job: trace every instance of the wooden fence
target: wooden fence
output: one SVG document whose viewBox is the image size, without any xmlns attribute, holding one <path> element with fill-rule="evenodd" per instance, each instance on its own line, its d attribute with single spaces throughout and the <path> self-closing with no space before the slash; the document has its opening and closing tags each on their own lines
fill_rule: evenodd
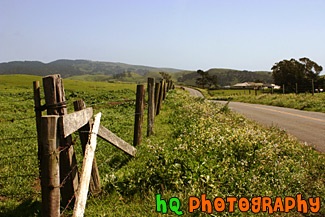
<svg viewBox="0 0 325 217">
<path fill-rule="evenodd" d="M 45 98 L 45 105 L 41 105 L 40 88 L 39 81 L 34 81 L 34 99 L 36 122 L 38 145 L 38 156 L 40 172 L 42 197 L 42 216 L 60 216 L 60 206 L 66 207 L 74 207 L 73 212 L 73 216 L 83 216 L 89 189 L 92 194 L 97 194 L 101 192 L 100 178 L 97 166 L 95 154 L 97 136 L 98 136 L 131 156 L 135 158 L 137 149 L 135 147 L 141 144 L 142 138 L 142 131 L 145 102 L 145 90 L 144 85 L 137 85 L 134 132 L 133 146 L 124 141 L 109 130 L 100 124 L 101 113 L 96 114 L 93 121 L 93 108 L 87 108 L 83 100 L 78 100 L 74 102 L 74 108 L 75 112 L 68 114 L 63 83 L 60 75 L 51 75 L 43 78 L 43 83 Z M 167 92 L 175 87 L 173 82 L 163 80 L 155 84 L 153 77 L 148 79 L 148 119 L 147 136 L 154 134 L 154 119 L 159 113 Z M 78 131 L 84 158 L 81 173 L 78 170 L 74 147 L 75 142 L 72 140 L 71 133 Z M 41 115 L 46 110 L 48 115 Z"/>
</svg>

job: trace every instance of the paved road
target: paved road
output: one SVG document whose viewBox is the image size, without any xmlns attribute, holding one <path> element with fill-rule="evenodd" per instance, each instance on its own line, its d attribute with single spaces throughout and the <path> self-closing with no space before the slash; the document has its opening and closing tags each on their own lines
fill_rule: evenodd
<svg viewBox="0 0 325 217">
<path fill-rule="evenodd" d="M 186 87 L 182 87 L 186 90 L 189 91 L 192 96 L 200 97 L 204 98 L 203 94 L 199 91 L 191 88 Z"/>
<path fill-rule="evenodd" d="M 229 108 L 234 111 L 244 115 L 249 118 L 267 126 L 272 126 L 272 125 L 285 130 L 290 134 L 298 138 L 300 141 L 305 142 L 309 145 L 313 146 L 317 150 L 321 152 L 325 153 L 325 113 L 314 112 L 304 111 L 299 110 L 280 107 L 261 105 L 244 103 L 236 102 L 229 102 Z M 198 96 L 199 91 L 191 89 L 193 90 L 189 90 L 192 95 Z M 223 104 L 227 103 L 225 101 L 216 101 Z M 188 90 L 189 88 L 185 88 Z"/>
</svg>

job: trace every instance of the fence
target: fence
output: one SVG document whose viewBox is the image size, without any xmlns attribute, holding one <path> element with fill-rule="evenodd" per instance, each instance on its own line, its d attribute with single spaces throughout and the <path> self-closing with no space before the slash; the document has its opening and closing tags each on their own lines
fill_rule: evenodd
<svg viewBox="0 0 325 217">
<path fill-rule="evenodd" d="M 99 125 L 97 133 L 91 132 L 93 124 L 91 118 L 93 111 L 101 108 L 86 108 L 85 104 L 82 100 L 74 101 L 74 113 L 67 114 L 67 105 L 63 85 L 60 76 L 56 75 L 54 76 L 48 76 L 43 79 L 45 103 L 44 107 L 41 104 L 41 94 L 39 82 L 34 82 L 34 94 L 35 116 L 18 118 L 13 118 L 1 119 L 1 123 L 8 123 L 13 124 L 22 121 L 28 121 L 29 125 L 32 126 L 31 122 L 36 116 L 37 135 L 18 137 L 8 137 L 0 139 L 1 142 L 12 141 L 32 140 L 33 145 L 31 154 L 25 154 L 0 157 L 0 161 L 2 160 L 26 158 L 33 159 L 30 164 L 33 173 L 16 174 L 14 178 L 21 177 L 24 181 L 27 177 L 31 177 L 37 190 L 32 189 L 27 196 L 40 193 L 38 176 L 41 176 L 42 212 L 43 216 L 60 216 L 60 204 L 64 208 L 61 213 L 73 205 L 82 209 L 83 205 L 78 205 L 81 197 L 78 193 L 78 190 L 81 185 L 89 187 L 92 194 L 96 194 L 100 192 L 100 181 L 98 169 L 113 157 L 101 156 L 101 151 L 95 150 L 99 155 L 102 161 L 98 164 L 94 155 L 91 165 L 91 178 L 89 178 L 89 184 L 82 182 L 86 170 L 82 169 L 80 183 L 78 177 L 78 166 L 76 159 L 76 155 L 81 155 L 73 149 L 80 149 L 74 144 L 81 143 L 82 151 L 85 157 L 83 161 L 86 162 L 87 150 L 91 136 L 95 134 L 122 150 L 130 156 L 135 156 L 136 149 L 104 127 Z M 164 81 L 154 84 L 154 79 L 148 79 L 148 120 L 147 135 L 153 135 L 154 117 L 159 113 L 162 103 L 167 91 L 174 87 L 173 83 Z M 144 100 L 144 85 L 138 85 L 136 101 L 136 109 L 135 113 L 128 115 L 114 122 L 111 126 L 119 122 L 132 116 L 135 116 L 133 145 L 140 145 L 142 138 L 142 127 L 145 103 Z M 126 103 L 133 103 L 133 100 L 125 99 L 121 99 L 120 102 L 111 103 L 103 102 L 92 103 L 92 106 L 108 105 L 120 105 Z M 3 175 L 0 179 L 2 185 L 7 177 Z M 47 110 L 48 115 L 42 116 L 43 110 Z M 85 203 L 86 191 L 81 200 Z M 37 171 L 38 167 L 37 161 L 39 160 L 40 172 Z M 24 186 L 31 187 L 30 182 Z M 78 131 L 79 137 L 73 132 Z M 6 197 L 10 195 L 1 195 L 1 197 Z M 16 102 L 24 102 L 24 100 L 20 100 Z M 105 147 L 99 145 L 99 149 Z M 60 202 L 60 194 L 63 198 Z M 36 156 L 35 149 L 38 149 Z M 11 163 L 8 165 L 17 165 Z M 24 192 L 19 197 L 21 198 Z"/>
<path fill-rule="evenodd" d="M 249 95 L 253 95 L 257 96 L 259 94 L 272 94 L 276 93 L 281 94 L 293 93 L 297 94 L 302 93 L 306 93 L 304 94 L 310 93 L 313 95 L 316 93 L 320 93 L 324 92 L 324 84 L 318 82 L 318 83 L 314 82 L 314 80 L 310 80 L 310 83 L 308 83 L 300 84 L 296 83 L 289 88 L 284 84 L 283 84 L 276 89 L 275 88 L 274 86 L 251 86 L 239 88 L 240 87 L 234 88 L 227 88 L 221 89 L 219 90 L 230 91 L 232 92 L 225 95 L 229 95 L 232 96 Z"/>
<path fill-rule="evenodd" d="M 34 122 L 35 116 L 33 115 L 26 115 L 25 111 L 32 113 L 34 108 L 32 99 L 31 92 L 18 95 L 18 93 L 6 94 L 4 90 L 1 90 L 0 97 L 0 111 L 0 146 L 1 150 L 0 155 L 0 200 L 13 200 L 17 198 L 23 199 L 31 197 L 36 197 L 40 195 L 37 180 L 38 176 L 37 157 L 34 151 L 37 146 L 35 129 L 32 123 Z M 11 113 L 17 113 L 14 115 Z"/>
</svg>

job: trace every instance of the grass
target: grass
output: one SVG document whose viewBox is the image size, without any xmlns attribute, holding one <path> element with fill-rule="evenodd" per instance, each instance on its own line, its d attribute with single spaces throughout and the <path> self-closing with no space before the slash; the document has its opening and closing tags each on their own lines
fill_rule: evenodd
<svg viewBox="0 0 325 217">
<path fill-rule="evenodd" d="M 138 156 L 118 171 L 105 177 L 109 191 L 119 194 L 121 198 L 132 206 L 134 197 L 138 198 L 145 194 L 144 203 L 138 204 L 144 211 L 134 216 L 151 216 L 153 210 L 148 210 L 148 205 L 154 209 L 155 201 L 153 195 L 159 193 L 163 194 L 164 198 L 179 197 L 182 203 L 182 210 L 188 215 L 187 200 L 189 196 L 197 196 L 204 193 L 211 199 L 217 196 L 245 196 L 250 198 L 256 195 L 275 197 L 294 196 L 300 192 L 307 198 L 313 195 L 319 195 L 324 203 L 324 166 L 325 162 L 324 155 L 318 153 L 311 148 L 302 145 L 282 131 L 272 128 L 266 129 L 238 115 L 233 114 L 219 105 L 199 99 L 194 99 L 174 92 L 169 94 L 164 111 L 157 119 L 166 125 L 166 131 L 161 135 L 157 135 L 147 140 L 139 150 Z M 119 214 L 127 215 L 120 206 Z M 293 212 L 290 216 L 298 216 L 301 214 Z M 109 214 L 109 207 L 104 213 Z M 243 215 L 238 211 L 236 215 Z M 203 215 L 198 212 L 194 215 Z M 221 213 L 222 216 L 228 213 Z"/>
<path fill-rule="evenodd" d="M 263 93 L 260 89 L 256 97 L 254 90 L 249 94 L 248 90 L 212 90 L 204 94 L 207 98 L 215 100 L 223 100 L 243 102 L 249 103 L 269 105 L 284 107 L 297 109 L 302 110 L 320 112 L 325 112 L 325 93 L 315 93 L 315 95 L 302 93 L 300 94 L 285 94 L 275 93 L 277 94 Z"/>
<path fill-rule="evenodd" d="M 101 81 L 103 82 L 108 81 L 110 80 L 112 76 L 108 75 L 93 75 L 85 74 L 87 75 L 72 76 L 67 78 L 67 80 L 71 80 L 86 81 Z"/>
<path fill-rule="evenodd" d="M 236 89 L 221 89 L 219 90 L 208 90 L 208 92 L 209 96 L 218 97 L 228 96 L 245 95 L 255 95 L 255 90 L 250 90 Z M 263 91 L 261 90 L 257 90 L 257 94 L 259 95 L 263 93 Z M 265 92 L 270 92 L 266 90 L 265 90 Z"/>
<path fill-rule="evenodd" d="M 115 83 L 99 82 L 80 80 L 74 80 L 64 79 L 65 90 L 78 91 L 85 91 L 89 92 L 104 91 L 110 91 L 121 90 L 125 89 L 136 90 L 136 85 L 133 83 Z M 42 83 L 42 77 L 38 76 L 26 75 L 0 75 L 0 88 L 4 90 L 8 90 L 12 91 L 16 90 L 21 92 L 24 90 L 30 90 L 33 86 L 32 82 L 38 80 Z M 100 77 L 102 76 L 97 76 Z"/>
<path fill-rule="evenodd" d="M 325 196 L 325 157 L 311 148 L 303 145 L 282 131 L 272 128 L 266 129 L 242 116 L 231 113 L 227 108 L 209 101 L 190 97 L 185 92 L 172 90 L 168 94 L 160 114 L 155 120 L 155 135 L 149 138 L 144 136 L 142 145 L 138 149 L 137 158 L 131 158 L 99 138 L 96 151 L 96 158 L 103 188 L 101 195 L 88 197 L 85 216 L 167 216 L 156 212 L 155 194 L 161 194 L 164 199 L 178 197 L 181 202 L 180 210 L 184 211 L 184 216 L 206 216 L 203 212 L 188 213 L 188 197 L 206 193 L 208 198 L 234 196 L 252 198 L 256 195 L 274 197 L 294 196 L 301 192 L 304 198 L 320 196 L 321 200 L 320 216 L 325 214 L 324 200 Z M 40 200 L 36 149 L 36 139 L 0 142 L 0 146 L 3 150 L 0 154 L 0 175 L 35 174 L 29 178 L 14 177 L 9 179 L 0 178 L 0 215 L 9 216 L 36 216 L 40 214 Z M 127 84 L 113 84 L 103 83 L 96 86 L 92 83 L 70 83 L 64 79 L 69 108 L 74 99 L 87 99 L 88 104 L 116 100 L 123 98 L 135 98 L 135 85 Z M 6 85 L 0 96 L 1 120 L 33 115 L 33 100 L 26 100 L 31 98 L 30 82 L 16 84 L 11 77 L 10 86 Z M 95 105 L 95 113 L 102 111 L 101 124 L 128 142 L 132 144 L 134 101 L 115 105 L 102 104 Z M 0 121 L 0 138 L 34 136 L 36 132 L 34 118 L 20 121 Z M 79 168 L 81 163 L 81 153 L 79 140 L 75 146 Z M 8 159 L 4 157 L 27 154 L 34 155 L 21 158 Z M 235 208 L 235 216 L 248 216 L 254 213 L 241 213 Z M 303 216 L 294 209 L 286 216 Z M 213 213 L 218 216 L 226 216 L 230 213 Z M 67 216 L 73 212 L 68 210 L 63 214 Z M 175 216 L 173 212 L 169 211 L 168 216 Z M 145 124 L 142 132 L 146 132 Z M 73 134 L 73 138 L 77 138 L 77 134 Z M 15 104 L 10 101 L 20 101 Z M 306 216 L 313 216 L 310 212 Z M 24 82 L 29 78 L 24 77 Z M 266 215 L 261 213 L 256 216 Z M 12 197 L 5 195 L 16 195 Z"/>
<path fill-rule="evenodd" d="M 0 84 L 1 88 L 0 99 L 0 146 L 2 150 L 0 154 L 0 213 L 6 213 L 6 216 L 32 216 L 40 212 L 40 185 L 38 177 L 36 129 L 34 115 L 34 108 L 32 86 L 32 82 L 36 80 L 43 80 L 37 76 L 15 75 L 9 76 L 0 76 Z M 88 106 L 94 104 L 95 113 L 102 111 L 102 116 L 101 123 L 126 141 L 132 143 L 133 135 L 132 131 L 134 118 L 135 92 L 136 84 L 75 81 L 64 80 L 65 90 L 68 109 L 69 113 L 73 112 L 73 101 L 79 99 L 83 99 Z M 101 141 L 96 157 L 98 164 L 103 168 L 104 162 L 108 159 L 106 154 L 117 148 L 115 148 Z M 79 141 L 76 150 L 79 165 L 80 169 L 82 160 Z M 112 159 L 120 158 L 122 161 L 128 158 L 124 155 L 111 155 Z M 122 103 L 112 104 L 96 104 L 108 101 L 122 101 Z M 28 210 L 29 215 L 25 212 L 28 207 L 33 207 L 33 210 Z M 73 136 L 74 139 L 79 136 L 75 133 Z M 25 139 L 14 139 L 10 140 L 9 138 L 23 138 Z M 124 99 L 131 100 L 123 103 Z M 43 90 L 40 95 L 43 97 Z M 41 104 L 45 104 L 44 99 Z M 116 149 L 115 153 L 120 153 Z"/>
</svg>

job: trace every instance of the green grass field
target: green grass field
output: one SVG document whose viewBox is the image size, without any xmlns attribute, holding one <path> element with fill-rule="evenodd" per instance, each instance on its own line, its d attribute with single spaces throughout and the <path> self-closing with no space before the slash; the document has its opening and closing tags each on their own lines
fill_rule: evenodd
<svg viewBox="0 0 325 217">
<path fill-rule="evenodd" d="M 37 76 L 15 75 L 8 76 L 0 76 L 0 86 L 1 90 L 0 99 L 0 146 L 2 150 L 0 154 L 0 213 L 6 213 L 6 215 L 19 216 L 33 216 L 34 212 L 39 213 L 40 190 L 38 177 L 37 154 L 37 145 L 34 107 L 32 86 L 32 82 L 36 80 L 42 81 L 42 78 Z M 101 123 L 126 141 L 132 144 L 133 132 L 135 97 L 136 84 L 77 81 L 64 80 L 65 89 L 68 111 L 73 113 L 73 101 L 79 99 L 83 99 L 89 107 L 93 104 L 94 112 L 102 112 L 102 116 Z M 100 141 L 96 155 L 98 164 L 103 168 L 106 163 L 108 157 L 106 153 L 113 159 L 120 159 L 120 163 L 129 158 L 112 146 Z M 76 153 L 80 163 L 79 168 L 81 168 L 81 152 L 79 140 Z M 122 104 L 97 104 L 104 102 L 117 102 L 122 102 Z M 78 138 L 77 134 L 73 134 L 73 139 Z M 127 99 L 131 102 L 123 102 Z M 43 89 L 41 95 L 43 99 Z M 45 104 L 44 99 L 41 104 Z"/>
<path fill-rule="evenodd" d="M 72 80 L 87 81 L 101 81 L 103 82 L 108 81 L 110 80 L 112 76 L 108 75 L 93 75 L 85 74 L 87 75 L 72 76 L 66 79 L 68 80 Z"/>
<path fill-rule="evenodd" d="M 215 100 L 225 100 L 242 102 L 258 104 L 270 105 L 291 108 L 309 111 L 325 112 L 325 93 L 315 93 L 314 97 L 311 93 L 291 94 L 293 93 L 287 94 L 278 93 L 272 94 L 265 92 L 263 94 L 262 90 L 258 90 L 256 97 L 253 89 L 250 95 L 248 90 L 212 90 L 210 91 L 201 91 L 207 98 Z"/>
<path fill-rule="evenodd" d="M 168 93 L 160 114 L 155 120 L 155 134 L 149 138 L 145 136 L 135 158 L 129 157 L 114 147 L 99 139 L 96 151 L 96 158 L 103 188 L 103 193 L 88 198 L 85 216 L 177 216 L 171 210 L 167 214 L 156 213 L 156 194 L 162 194 L 162 198 L 167 200 L 177 196 L 181 202 L 180 210 L 187 216 L 207 216 L 198 210 L 191 215 L 188 211 L 188 197 L 206 194 L 208 199 L 231 196 L 251 198 L 257 196 L 270 196 L 273 200 L 277 197 L 302 195 L 304 199 L 320 196 L 321 210 L 316 216 L 325 215 L 325 156 L 302 144 L 282 131 L 272 128 L 267 129 L 239 115 L 233 114 L 227 108 L 203 99 L 191 98 L 185 91 L 173 90 Z M 2 150 L 0 154 L 0 216 L 38 216 L 40 212 L 40 191 L 38 178 L 36 128 L 34 119 L 17 120 L 33 116 L 32 81 L 41 79 L 38 77 L 26 76 L 0 77 L 1 90 L 0 99 L 0 146 Z M 77 99 L 84 99 L 88 106 L 98 103 L 123 99 L 135 99 L 135 84 L 124 84 L 101 82 L 80 82 L 64 80 L 69 112 L 72 112 L 72 102 Z M 113 105 L 103 104 L 93 105 L 95 112 L 102 112 L 101 124 L 106 127 L 126 141 L 132 144 L 135 103 L 131 102 Z M 304 215 L 293 209 L 289 214 L 277 212 L 275 216 L 314 216 L 310 212 Z M 79 140 L 75 146 L 80 171 L 82 158 Z M 251 216 L 253 212 L 241 213 L 236 206 L 233 216 Z M 215 213 L 211 216 L 229 216 L 227 212 Z M 18 137 L 35 137 L 30 139 L 4 140 Z M 64 217 L 72 214 L 72 210 L 65 210 Z M 265 216 L 266 212 L 261 212 L 256 216 Z M 143 132 L 146 132 L 146 117 Z M 77 138 L 78 134 L 73 134 L 73 139 Z M 32 175 L 27 177 L 22 177 L 18 175 Z"/>
</svg>

